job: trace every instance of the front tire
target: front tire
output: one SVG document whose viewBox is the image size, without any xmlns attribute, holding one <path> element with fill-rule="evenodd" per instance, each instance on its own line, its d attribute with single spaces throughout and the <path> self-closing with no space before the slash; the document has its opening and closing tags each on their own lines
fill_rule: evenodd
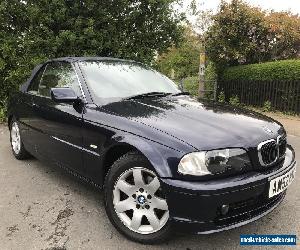
<svg viewBox="0 0 300 250">
<path fill-rule="evenodd" d="M 150 163 L 140 154 L 136 152 L 130 152 L 123 156 L 113 164 L 106 177 L 105 184 L 105 205 L 106 211 L 110 220 L 117 230 L 131 240 L 146 244 L 155 244 L 166 240 L 170 235 L 171 231 L 171 227 L 169 219 L 169 212 L 167 202 L 162 191 L 158 177 L 156 176 Z"/>
<path fill-rule="evenodd" d="M 16 159 L 21 160 L 26 159 L 30 157 L 30 155 L 26 150 L 22 141 L 19 125 L 18 121 L 15 119 L 13 119 L 10 124 L 10 141 L 13 154 L 14 155 Z"/>
</svg>

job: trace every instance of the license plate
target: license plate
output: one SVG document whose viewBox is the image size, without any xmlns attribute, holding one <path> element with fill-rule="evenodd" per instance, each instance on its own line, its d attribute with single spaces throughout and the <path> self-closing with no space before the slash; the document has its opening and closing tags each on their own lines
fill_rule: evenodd
<svg viewBox="0 0 300 250">
<path fill-rule="evenodd" d="M 282 192 L 291 184 L 295 177 L 296 169 L 296 167 L 293 167 L 289 172 L 285 173 L 285 174 L 271 180 L 270 179 L 269 194 L 269 198 L 270 198 Z"/>
</svg>

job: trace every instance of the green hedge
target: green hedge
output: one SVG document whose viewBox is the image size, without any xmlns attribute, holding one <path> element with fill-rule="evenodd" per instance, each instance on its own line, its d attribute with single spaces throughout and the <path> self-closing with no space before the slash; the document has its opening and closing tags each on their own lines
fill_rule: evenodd
<svg viewBox="0 0 300 250">
<path fill-rule="evenodd" d="M 199 77 L 197 76 L 191 76 L 193 77 L 188 77 L 183 80 L 183 83 L 184 91 L 188 91 L 191 95 L 196 96 L 198 96 L 199 82 Z"/>
<path fill-rule="evenodd" d="M 283 61 L 265 62 L 267 63 L 255 64 L 243 65 L 231 67 L 225 69 L 220 79 L 227 81 L 228 80 L 300 80 L 300 60 L 281 60 Z"/>
</svg>

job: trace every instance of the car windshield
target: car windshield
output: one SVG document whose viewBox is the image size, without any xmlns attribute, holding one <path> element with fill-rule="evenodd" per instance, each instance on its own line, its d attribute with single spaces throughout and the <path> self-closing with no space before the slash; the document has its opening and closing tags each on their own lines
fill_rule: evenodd
<svg viewBox="0 0 300 250">
<path fill-rule="evenodd" d="M 122 61 L 109 60 L 105 61 L 84 61 L 79 63 L 85 78 L 94 98 L 96 101 L 105 102 L 115 101 L 139 95 L 150 93 L 158 93 L 175 94 L 180 92 L 180 91 L 175 83 L 165 76 L 149 67 L 139 63 L 127 61 Z"/>
</svg>

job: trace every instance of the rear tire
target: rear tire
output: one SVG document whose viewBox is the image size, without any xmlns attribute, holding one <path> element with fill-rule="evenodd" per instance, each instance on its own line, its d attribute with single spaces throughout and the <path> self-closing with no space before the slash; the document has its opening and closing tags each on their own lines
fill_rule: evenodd
<svg viewBox="0 0 300 250">
<path fill-rule="evenodd" d="M 144 156 L 136 152 L 130 152 L 123 156 L 113 164 L 106 177 L 105 182 L 105 206 L 106 212 L 111 222 L 116 228 L 121 233 L 131 240 L 145 244 L 156 244 L 167 240 L 171 233 L 171 224 L 169 218 L 169 212 L 167 202 L 161 189 L 160 182 L 151 165 Z"/>
<path fill-rule="evenodd" d="M 14 155 L 16 159 L 21 160 L 26 159 L 30 157 L 30 155 L 26 150 L 22 141 L 21 135 L 20 132 L 19 124 L 17 120 L 13 118 L 11 122 L 9 127 L 10 129 L 10 141 L 13 154 Z"/>
</svg>

